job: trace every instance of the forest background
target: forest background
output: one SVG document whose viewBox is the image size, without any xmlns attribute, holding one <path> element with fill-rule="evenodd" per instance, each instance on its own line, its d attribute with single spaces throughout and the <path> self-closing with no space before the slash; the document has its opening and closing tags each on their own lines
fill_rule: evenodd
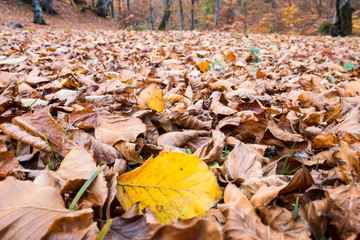
<svg viewBox="0 0 360 240">
<path fill-rule="evenodd" d="M 90 25 L 100 21 L 114 28 L 140 31 L 149 30 L 195 30 L 202 31 L 218 29 L 224 31 L 230 30 L 234 32 L 267 34 L 272 33 L 294 35 L 322 35 L 331 34 L 331 26 L 334 20 L 334 16 L 339 0 L 46 0 L 42 1 L 36 0 L 17 0 L 11 1 L 1 0 L 6 6 L 12 3 L 14 8 L 23 7 L 28 8 L 26 15 L 31 15 L 31 7 L 36 13 L 36 4 L 40 5 L 44 16 L 34 21 L 45 24 L 50 15 L 61 15 L 60 7 L 70 9 L 72 16 L 86 16 L 86 20 Z M 351 3 L 352 25 L 352 35 L 360 35 L 360 1 L 347 1 Z M 89 12 L 96 14 L 101 17 L 88 18 Z M 59 23 L 49 24 L 53 27 L 59 27 Z M 69 27 L 77 22 L 68 22 Z M 77 21 L 75 17 L 70 21 Z M 167 21 L 163 22 L 166 15 Z M 6 14 L 13 14 L 11 11 Z M 69 5 L 73 5 L 71 9 Z M 65 21 L 64 16 L 61 17 Z"/>
</svg>

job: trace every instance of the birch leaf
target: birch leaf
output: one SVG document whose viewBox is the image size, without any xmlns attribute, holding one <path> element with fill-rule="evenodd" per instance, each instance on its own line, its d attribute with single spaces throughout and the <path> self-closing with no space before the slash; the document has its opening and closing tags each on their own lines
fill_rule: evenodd
<svg viewBox="0 0 360 240">
<path fill-rule="evenodd" d="M 211 207 L 217 202 L 222 194 L 214 176 L 206 165 L 196 156 L 172 152 L 168 153 L 161 153 L 158 157 L 150 159 L 140 167 L 119 177 L 118 182 L 118 187 L 117 198 L 126 211 L 136 202 L 140 202 L 139 207 L 142 209 L 148 206 L 156 213 L 158 220 L 162 223 L 168 223 L 177 218 L 188 219 L 196 216 L 201 217 Z"/>
</svg>

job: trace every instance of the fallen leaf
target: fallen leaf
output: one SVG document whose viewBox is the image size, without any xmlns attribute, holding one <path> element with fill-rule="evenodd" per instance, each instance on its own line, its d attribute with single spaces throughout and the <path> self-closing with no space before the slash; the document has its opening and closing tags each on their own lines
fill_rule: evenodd
<svg viewBox="0 0 360 240">
<path fill-rule="evenodd" d="M 91 224 L 93 215 L 91 209 L 86 209 L 74 212 L 65 208 L 64 203 L 59 193 L 55 188 L 47 186 L 41 186 L 29 181 L 23 181 L 17 180 L 12 177 L 9 177 L 0 182 L 0 226 L 1 238 L 6 239 L 40 239 L 47 234 L 57 231 L 55 225 L 62 219 L 65 221 L 79 221 L 83 223 L 78 225 L 79 229 L 73 224 L 71 231 L 76 233 L 76 231 L 84 228 L 85 223 Z M 68 237 L 73 236 L 70 233 Z"/>
<path fill-rule="evenodd" d="M 289 183 L 282 189 L 280 190 L 279 194 L 283 194 L 284 195 L 292 193 L 302 193 L 304 192 L 315 183 L 307 168 L 303 166 L 301 169 L 297 170 L 295 174 L 291 179 Z"/>
<path fill-rule="evenodd" d="M 150 86 L 141 91 L 138 97 L 139 104 L 142 109 L 150 108 L 158 112 L 162 112 L 164 110 L 165 104 L 162 91 L 155 84 L 151 84 Z"/>
<path fill-rule="evenodd" d="M 187 219 L 196 216 L 202 216 L 218 199 L 222 195 L 213 175 L 205 163 L 195 156 L 177 153 L 161 153 L 158 157 L 149 159 L 140 167 L 135 170 L 120 176 L 118 180 L 118 190 L 117 197 L 122 206 L 127 210 L 136 202 L 140 201 L 140 209 L 149 206 L 156 214 L 160 222 L 164 223 L 168 223 L 177 218 Z"/>
<path fill-rule="evenodd" d="M 228 64 L 233 63 L 234 63 L 238 60 L 237 59 L 233 52 L 230 52 L 226 55 L 225 60 Z"/>
<path fill-rule="evenodd" d="M 360 194 L 359 196 L 360 189 L 360 185 L 354 182 L 351 184 L 338 187 L 329 191 L 331 199 L 333 200 L 333 204 L 331 205 L 330 216 L 330 227 L 333 227 L 335 230 L 335 237 L 338 239 L 346 239 L 351 236 L 360 232 L 360 213 L 359 215 L 360 207 Z"/>
<path fill-rule="evenodd" d="M 240 142 L 231 152 L 228 157 L 224 164 L 224 168 L 227 179 L 236 181 L 240 183 L 250 178 L 260 178 L 262 175 L 262 168 L 261 163 L 256 159 L 258 158 L 257 154 L 252 152 L 244 143 Z"/>
<path fill-rule="evenodd" d="M 119 141 L 127 141 L 134 142 L 139 134 L 145 132 L 146 128 L 146 125 L 142 123 L 141 119 L 128 117 L 119 116 L 108 113 L 102 113 L 98 115 L 98 124 L 95 129 L 95 137 L 102 142 L 112 146 Z"/>
<path fill-rule="evenodd" d="M 23 57 L 13 58 L 9 58 L 0 60 L 0 64 L 18 64 L 25 61 L 27 58 L 27 56 L 21 56 Z"/>
</svg>

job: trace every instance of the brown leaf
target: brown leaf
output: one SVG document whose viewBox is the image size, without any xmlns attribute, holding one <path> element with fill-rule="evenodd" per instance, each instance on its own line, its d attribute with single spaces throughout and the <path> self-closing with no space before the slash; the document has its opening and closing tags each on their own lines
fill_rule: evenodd
<svg viewBox="0 0 360 240">
<path fill-rule="evenodd" d="M 143 158 L 139 155 L 141 150 L 139 147 L 139 145 L 135 143 L 125 142 L 126 141 L 121 141 L 117 143 L 116 143 L 114 147 L 119 150 L 122 155 L 124 156 L 127 161 L 128 164 L 133 164 L 142 163 L 144 162 Z"/>
<path fill-rule="evenodd" d="M 63 195 L 64 193 L 77 192 L 88 179 L 93 175 L 97 168 L 92 156 L 87 151 L 83 149 L 73 148 L 66 156 L 61 163 L 59 168 L 54 172 L 50 172 L 57 180 L 50 185 L 59 190 L 60 194 Z M 83 203 L 83 207 L 101 206 L 105 203 L 107 196 L 107 189 L 105 179 L 102 171 L 97 177 L 90 187 L 89 190 L 90 193 L 85 196 L 81 199 Z M 36 183 L 40 185 L 48 186 L 47 182 L 53 182 L 46 179 L 49 178 L 49 175 L 45 173 L 36 178 Z M 88 203 L 84 204 L 84 201 Z"/>
<path fill-rule="evenodd" d="M 330 216 L 330 227 L 333 227 L 335 230 L 335 237 L 338 239 L 345 239 L 360 232 L 360 213 L 359 215 L 360 207 L 360 185 L 354 182 L 350 185 L 341 186 L 336 188 L 329 191 L 331 199 L 335 202 L 331 205 Z"/>
<path fill-rule="evenodd" d="M 58 191 L 52 187 L 46 186 L 41 186 L 29 181 L 23 181 L 17 180 L 12 177 L 9 177 L 0 182 L 0 235 L 2 239 L 40 239 L 47 234 L 49 234 L 53 231 L 57 231 L 56 225 L 57 221 L 65 221 L 69 223 L 69 221 L 83 221 L 76 226 L 72 225 L 71 231 L 77 235 L 77 226 L 84 228 L 87 223 L 91 223 L 92 213 L 92 209 L 86 209 L 74 212 L 69 210 L 64 207 L 64 203 Z"/>
<path fill-rule="evenodd" d="M 275 231 L 268 226 L 264 225 L 261 221 L 257 219 L 252 216 L 245 213 L 239 212 L 232 206 L 227 204 L 218 205 L 220 210 L 226 218 L 226 223 L 223 227 L 223 232 L 224 230 L 225 236 L 229 239 L 267 239 L 271 240 L 286 239 L 293 239 L 286 236 L 281 233 Z"/>
<path fill-rule="evenodd" d="M 293 193 L 302 193 L 304 192 L 315 183 L 307 168 L 303 166 L 302 169 L 297 170 L 295 174 L 290 181 L 285 187 L 280 190 L 279 194 L 285 195 Z"/>
<path fill-rule="evenodd" d="M 201 160 L 207 163 L 211 162 L 220 157 L 224 148 L 225 144 L 224 145 L 225 135 L 221 132 L 216 130 L 212 130 L 212 139 L 205 144 L 203 145 L 194 152 L 194 155 L 198 156 Z"/>
<path fill-rule="evenodd" d="M 269 131 L 273 134 L 273 136 L 282 141 L 291 142 L 303 142 L 304 140 L 304 138 L 299 134 L 291 133 L 280 128 L 277 125 L 273 119 L 271 119 L 267 122 L 269 123 L 268 127 Z"/>
<path fill-rule="evenodd" d="M 284 234 L 285 235 L 293 239 L 310 239 L 310 231 L 307 222 L 300 217 L 294 218 L 292 213 L 288 209 L 277 206 L 269 206 L 259 205 L 258 210 L 262 217 L 263 223 L 269 225 L 273 229 Z"/>
<path fill-rule="evenodd" d="M 255 219 L 260 220 L 259 216 L 258 216 L 254 207 L 242 192 L 242 191 L 233 184 L 229 183 L 226 187 L 224 193 L 224 203 L 233 207 L 240 213 L 244 213 L 255 218 Z"/>
<path fill-rule="evenodd" d="M 329 148 L 337 144 L 338 144 L 338 139 L 332 133 L 328 133 L 328 134 L 319 135 L 317 136 L 313 139 L 312 148 L 316 149 L 323 148 Z"/>
<path fill-rule="evenodd" d="M 338 159 L 340 160 L 340 165 L 339 163 L 338 171 L 340 179 L 347 183 L 349 183 L 353 182 L 353 175 L 357 181 L 360 177 L 360 161 L 359 163 L 360 156 L 357 155 L 357 151 L 353 150 L 349 145 L 348 143 L 341 141 L 339 151 L 336 151 L 333 156 Z"/>
<path fill-rule="evenodd" d="M 97 223 L 95 222 L 91 223 L 91 219 L 90 219 L 85 216 L 81 215 L 81 216 L 74 218 L 65 217 L 57 220 L 54 223 L 49 229 L 47 234 L 42 239 L 56 240 L 79 239 L 79 240 L 84 239 L 95 240 L 97 237 L 99 231 L 97 227 Z"/>
<path fill-rule="evenodd" d="M 150 229 L 149 223 L 146 221 L 146 217 L 142 215 L 139 215 L 139 207 L 137 202 L 127 211 L 122 216 L 114 218 L 112 221 L 111 227 L 108 233 L 106 234 L 105 239 L 110 239 L 118 240 L 116 239 L 124 240 L 138 238 L 144 238 L 147 236 Z"/>
<path fill-rule="evenodd" d="M 157 229 L 151 237 L 146 239 L 157 240 L 185 240 L 189 239 L 200 240 L 223 240 L 223 235 L 220 228 L 219 224 L 213 221 L 205 219 L 200 219 L 194 218 L 189 220 L 183 220 L 177 224 L 172 224 L 164 225 Z"/>
<path fill-rule="evenodd" d="M 302 195 L 302 198 L 305 204 L 300 207 L 300 211 L 302 211 L 304 215 L 304 218 L 308 221 L 310 229 L 317 240 L 321 240 L 324 235 L 326 231 L 329 219 L 327 215 L 330 211 L 333 201 L 330 197 L 328 192 L 320 189 L 311 189 Z"/>
<path fill-rule="evenodd" d="M 32 146 L 37 149 L 42 150 L 40 151 L 50 152 L 50 150 L 45 140 L 44 140 L 39 137 L 35 137 L 17 126 L 9 123 L 5 123 L 1 125 L 0 124 L 0 128 L 2 132 L 6 134 L 12 138 L 29 145 Z"/>
<path fill-rule="evenodd" d="M 212 121 L 205 120 L 205 121 L 202 120 L 195 116 L 188 115 L 190 114 L 188 113 L 183 113 L 176 111 L 173 115 L 172 113 L 171 119 L 173 123 L 183 127 L 185 128 L 199 130 L 204 129 L 208 130 L 211 129 L 212 123 Z"/>
<path fill-rule="evenodd" d="M 200 131 L 196 131 L 192 130 L 193 131 L 175 132 L 171 132 L 160 135 L 158 139 L 157 140 L 157 144 L 158 146 L 165 145 L 169 145 L 179 147 L 184 147 L 187 142 L 195 138 L 199 135 Z"/>
<path fill-rule="evenodd" d="M 102 142 L 112 146 L 119 141 L 125 141 L 134 142 L 139 134 L 145 132 L 146 128 L 146 125 L 142 123 L 141 119 L 128 117 L 118 116 L 108 113 L 102 113 L 98 115 L 98 124 L 95 130 L 95 137 Z"/>
<path fill-rule="evenodd" d="M 257 161 L 258 155 L 250 150 L 245 143 L 240 142 L 231 152 L 228 157 L 224 164 L 224 168 L 226 176 L 229 180 L 233 180 L 241 183 L 247 179 L 252 178 L 260 178 L 262 175 L 262 169 L 261 162 Z"/>
<path fill-rule="evenodd" d="M 19 163 L 17 159 L 14 154 L 15 153 L 9 152 L 7 151 L 6 146 L 3 140 L 1 138 L 0 141 L 0 148 L 1 146 L 0 155 L 0 180 L 1 178 L 5 178 L 8 176 L 16 176 L 18 171 Z"/>
<path fill-rule="evenodd" d="M 213 112 L 218 115 L 218 114 L 223 115 L 231 115 L 237 112 L 237 111 L 234 110 L 227 106 L 228 102 L 225 98 L 224 94 L 223 94 L 219 92 L 213 92 L 211 96 L 210 97 L 212 100 L 210 107 Z"/>
</svg>

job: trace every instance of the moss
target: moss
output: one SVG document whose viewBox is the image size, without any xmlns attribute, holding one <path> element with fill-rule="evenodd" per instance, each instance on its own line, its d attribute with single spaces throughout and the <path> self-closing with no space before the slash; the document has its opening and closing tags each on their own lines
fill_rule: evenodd
<svg viewBox="0 0 360 240">
<path fill-rule="evenodd" d="M 341 8 L 340 8 L 341 26 L 341 35 L 344 36 L 351 35 L 352 33 L 352 12 L 353 10 L 350 4 L 350 1 L 346 1 L 348 2 Z"/>
<path fill-rule="evenodd" d="M 321 22 L 319 27 L 318 30 L 319 34 L 323 36 L 324 35 L 329 35 L 331 34 L 331 30 L 333 26 L 332 21 L 330 20 L 326 20 L 322 22 Z"/>
</svg>

